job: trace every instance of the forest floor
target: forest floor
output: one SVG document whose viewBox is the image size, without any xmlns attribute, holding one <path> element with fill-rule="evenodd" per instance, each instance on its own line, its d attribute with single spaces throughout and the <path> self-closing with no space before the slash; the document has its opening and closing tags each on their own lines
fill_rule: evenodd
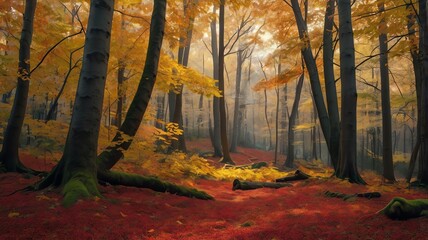
<svg viewBox="0 0 428 240">
<path fill-rule="evenodd" d="M 80 201 L 71 208 L 61 207 L 61 194 L 56 191 L 32 192 L 18 192 L 10 196 L 4 196 L 35 182 L 39 178 L 10 173 L 0 175 L 0 239 L 196 239 L 334 239 L 427 239 L 428 218 L 420 218 L 403 221 L 392 220 L 375 213 L 381 209 L 396 195 L 410 199 L 428 198 L 428 191 L 419 189 L 407 189 L 404 183 L 389 185 L 383 184 L 377 175 L 368 172 L 362 174 L 369 185 L 365 186 L 354 185 L 335 179 L 311 179 L 293 182 L 293 186 L 279 189 L 260 189 L 249 191 L 232 191 L 232 183 L 228 181 L 218 181 L 203 179 L 197 179 L 187 184 L 207 192 L 216 198 L 212 201 L 198 200 L 145 189 L 140 189 L 118 186 L 100 186 L 104 198 L 100 199 Z M 271 153 L 259 150 L 239 148 L 240 152 L 232 155 L 239 164 L 248 163 L 248 158 L 268 161 L 272 159 Z M 333 192 L 340 192 L 348 194 L 377 191 L 382 192 L 382 197 L 375 199 L 358 198 L 347 201 L 337 198 L 330 198 L 323 195 L 326 190 Z M 25 164 L 36 169 L 50 169 L 55 163 L 23 154 L 21 158 Z M 201 151 L 200 146 L 193 146 Z"/>
</svg>

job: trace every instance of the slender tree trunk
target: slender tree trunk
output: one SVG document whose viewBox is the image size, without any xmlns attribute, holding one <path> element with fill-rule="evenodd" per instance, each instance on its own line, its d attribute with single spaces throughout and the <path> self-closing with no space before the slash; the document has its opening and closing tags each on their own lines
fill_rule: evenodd
<svg viewBox="0 0 428 240">
<path fill-rule="evenodd" d="M 389 85 L 389 76 L 388 55 L 387 32 L 386 34 L 387 28 L 386 20 L 384 14 L 379 25 L 379 38 L 380 60 L 381 88 L 382 119 L 383 148 L 383 155 L 382 159 L 383 163 L 383 176 L 387 181 L 395 182 L 394 170 L 393 163 L 392 142 L 392 138 L 391 134 L 392 130 L 391 119 L 391 113 Z M 384 3 L 379 1 L 378 8 L 380 13 L 383 14 L 385 9 Z"/>
<path fill-rule="evenodd" d="M 280 90 L 278 86 L 275 87 L 276 97 L 276 109 L 275 114 L 276 112 L 275 119 L 275 142 L 274 159 L 274 163 L 276 166 L 278 158 L 279 132 L 279 114 L 280 96 Z M 279 58 L 278 71 L 277 75 L 280 76 L 282 70 L 281 67 L 281 58 Z"/>
<path fill-rule="evenodd" d="M 310 81 L 314 99 L 318 112 L 320 123 L 330 154 L 333 151 L 330 142 L 330 122 L 328 114 L 324 100 L 320 83 L 318 71 L 317 67 L 312 51 L 311 46 L 308 35 L 307 27 L 302 15 L 298 1 L 299 0 L 291 0 L 292 7 L 296 20 L 297 25 L 299 30 L 299 38 L 305 41 L 305 46 L 302 50 L 302 52 L 309 76 Z M 333 165 L 335 166 L 334 159 L 332 158 Z"/>
<path fill-rule="evenodd" d="M 354 42 L 351 15 L 351 4 L 350 0 L 342 0 L 338 2 L 339 16 L 340 50 L 340 75 L 342 84 L 341 91 L 342 98 L 341 125 L 340 141 L 341 145 L 340 156 L 335 173 L 338 178 L 347 179 L 352 183 L 366 184 L 358 172 L 356 154 L 356 116 L 357 98 L 356 85 L 355 62 Z"/>
<path fill-rule="evenodd" d="M 150 36 L 144 69 L 135 95 L 128 110 L 124 121 L 111 143 L 98 157 L 98 168 L 104 170 L 110 170 L 123 156 L 123 152 L 129 148 L 132 142 L 132 137 L 134 137 L 140 125 L 148 105 L 156 79 L 159 60 L 164 32 L 166 8 L 166 0 L 155 0 L 150 29 Z"/>
<path fill-rule="evenodd" d="M 27 168 L 20 162 L 18 153 L 20 136 L 21 133 L 26 111 L 29 88 L 30 80 L 30 47 L 32 42 L 34 17 L 36 8 L 37 0 L 26 0 L 20 42 L 19 53 L 18 74 L 16 91 L 14 100 L 6 129 L 4 133 L 2 150 L 0 153 L 0 161 L 8 172 L 34 172 Z"/>
<path fill-rule="evenodd" d="M 333 59 L 334 61 L 334 57 L 333 40 L 332 42 L 334 20 L 335 8 L 335 0 L 328 0 L 327 2 L 324 25 L 323 42 L 323 60 L 326 95 L 328 112 L 329 119 L 330 125 L 330 148 L 329 148 L 332 161 L 334 168 L 337 164 L 339 155 L 340 139 L 340 129 L 339 124 L 340 122 L 337 96 L 337 92 L 335 83 L 334 66 Z"/>
<path fill-rule="evenodd" d="M 214 150 L 214 157 L 223 157 L 221 141 L 220 126 L 220 111 L 219 98 L 213 95 L 213 119 L 214 123 L 213 126 L 212 143 Z M 210 24 L 211 34 L 211 41 L 213 64 L 213 78 L 217 81 L 219 78 L 219 56 L 218 47 L 217 32 L 216 28 L 217 24 L 214 17 Z M 214 5 L 213 12 L 216 15 L 216 8 Z M 218 86 L 218 83 L 215 84 Z"/>
<path fill-rule="evenodd" d="M 223 158 L 220 162 L 230 164 L 235 164 L 232 159 L 229 152 L 229 147 L 227 135 L 227 127 L 225 103 L 225 99 L 224 76 L 224 65 L 225 49 L 224 42 L 225 8 L 225 4 L 226 0 L 220 0 L 219 26 L 219 70 L 219 89 L 223 95 L 220 99 L 219 105 L 220 113 L 220 122 L 221 138 L 221 142 L 223 153 Z"/>
<path fill-rule="evenodd" d="M 295 98 L 294 100 L 292 109 L 289 120 L 288 137 L 288 147 L 287 156 L 285 164 L 286 167 L 290 167 L 290 168 L 294 167 L 294 128 L 296 121 L 298 109 L 301 93 L 303 86 L 304 77 L 304 73 L 302 73 L 302 74 L 299 78 L 296 88 Z"/>
<path fill-rule="evenodd" d="M 235 95 L 235 101 L 234 106 L 233 121 L 232 134 L 230 152 L 237 152 L 238 139 L 240 124 L 241 124 L 239 120 L 240 110 L 240 89 L 242 73 L 243 55 L 243 50 L 239 49 L 237 53 L 237 67 L 236 74 Z"/>
<path fill-rule="evenodd" d="M 125 93 L 124 88 L 124 83 L 126 79 L 125 74 L 125 64 L 123 60 L 119 60 L 118 66 L 119 64 L 118 73 L 118 81 L 117 92 L 118 92 L 116 116 L 116 126 L 119 127 L 121 126 L 122 120 L 123 111 L 124 93 Z"/>
</svg>

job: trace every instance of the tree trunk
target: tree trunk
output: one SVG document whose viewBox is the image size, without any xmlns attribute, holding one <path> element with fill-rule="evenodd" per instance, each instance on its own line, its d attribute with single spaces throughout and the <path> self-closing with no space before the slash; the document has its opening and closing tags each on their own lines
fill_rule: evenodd
<svg viewBox="0 0 428 240">
<path fill-rule="evenodd" d="M 328 0 L 327 2 L 324 25 L 323 42 L 323 60 L 326 95 L 327 102 L 328 114 L 330 125 L 330 145 L 329 150 L 333 166 L 336 167 L 339 155 L 340 139 L 340 124 L 336 85 L 335 86 L 334 63 L 334 54 L 333 43 L 332 39 L 333 31 L 335 8 L 335 0 Z"/>
<path fill-rule="evenodd" d="M 213 95 L 213 120 L 214 122 L 212 138 L 212 143 L 214 150 L 214 157 L 223 157 L 221 141 L 220 126 L 220 111 L 219 98 Z M 219 78 L 219 58 L 217 34 L 216 26 L 217 26 L 215 18 L 214 17 L 210 24 L 211 34 L 211 41 L 213 64 L 213 78 L 218 81 Z M 213 13 L 216 14 L 216 8 L 214 4 Z M 218 83 L 215 84 L 218 86 Z"/>
<path fill-rule="evenodd" d="M 118 72 L 118 81 L 117 92 L 118 96 L 117 101 L 116 120 L 116 124 L 115 124 L 118 128 L 121 126 L 122 122 L 123 109 L 124 95 L 125 91 L 124 90 L 124 83 L 126 79 L 125 75 L 125 65 L 124 61 L 120 59 L 118 65 L 119 65 Z"/>
<path fill-rule="evenodd" d="M 420 14 L 421 27 L 423 30 L 423 35 L 419 38 L 423 38 L 423 72 L 421 94 L 421 115 L 417 117 L 421 119 L 421 125 L 419 129 L 421 142 L 420 145 L 420 151 L 418 179 L 419 183 L 426 185 L 428 184 L 428 123 L 427 125 L 428 119 L 428 33 L 428 16 L 427 5 L 426 7 L 427 1 L 425 0 L 419 0 L 420 10 Z"/>
<path fill-rule="evenodd" d="M 305 42 L 305 46 L 302 50 L 302 52 L 309 76 L 310 81 L 314 99 L 317 109 L 321 127 L 324 135 L 329 152 L 332 153 L 333 149 L 330 143 L 330 122 L 323 96 L 317 67 L 312 51 L 311 46 L 308 35 L 307 27 L 302 15 L 298 1 L 299 0 L 291 0 L 292 7 L 296 20 L 297 26 L 299 30 L 299 38 Z M 333 166 L 335 165 L 334 160 L 332 157 Z"/>
<path fill-rule="evenodd" d="M 379 25 L 379 38 L 380 60 L 381 89 L 382 118 L 383 149 L 383 155 L 382 159 L 383 163 L 383 176 L 387 181 L 395 182 L 393 162 L 392 143 L 392 138 L 391 134 L 392 130 L 391 121 L 391 116 L 389 76 L 388 55 L 387 32 L 387 27 L 386 20 L 383 15 L 381 21 Z M 385 10 L 384 2 L 379 2 L 378 7 L 380 13 L 383 14 Z"/>
<path fill-rule="evenodd" d="M 302 74 L 299 78 L 296 88 L 295 98 L 294 100 L 292 109 L 289 120 L 288 137 L 288 145 L 287 158 L 285 164 L 285 166 L 290 168 L 294 167 L 294 128 L 296 121 L 298 109 L 301 93 L 303 86 L 304 77 L 304 73 L 302 73 Z"/>
<path fill-rule="evenodd" d="M 150 36 L 144 69 L 135 95 L 128 110 L 124 121 L 111 143 L 98 157 L 98 163 L 99 169 L 110 170 L 123 156 L 123 151 L 128 149 L 132 142 L 132 138 L 136 133 L 140 125 L 148 105 L 153 89 L 156 80 L 158 65 L 161 49 L 164 32 L 166 8 L 166 0 L 158 0 L 160 1 L 155 1 L 150 29 Z"/>
<path fill-rule="evenodd" d="M 235 164 L 232 159 L 229 152 L 229 147 L 227 135 L 227 123 L 226 118 L 225 99 L 224 76 L 224 59 L 225 55 L 224 36 L 224 30 L 225 20 L 224 22 L 225 14 L 225 4 L 226 0 L 220 0 L 219 27 L 219 66 L 218 64 L 219 70 L 219 90 L 221 91 L 222 95 L 219 100 L 220 120 L 221 143 L 223 152 L 223 157 L 220 163 Z"/>
<path fill-rule="evenodd" d="M 354 42 L 351 15 L 351 4 L 350 0 L 342 0 L 338 2 L 339 16 L 340 51 L 340 75 L 342 84 L 341 91 L 342 103 L 341 120 L 340 147 L 341 145 L 340 156 L 335 173 L 338 178 L 347 179 L 352 183 L 366 184 L 358 172 L 356 155 L 356 117 L 357 97 L 356 86 L 355 61 Z"/>
<path fill-rule="evenodd" d="M 4 133 L 2 150 L 0 153 L 0 161 L 8 172 L 25 172 L 36 173 L 27 168 L 20 162 L 18 153 L 19 151 L 19 141 L 22 128 L 25 117 L 30 81 L 30 49 L 33 33 L 33 24 L 37 0 L 26 0 L 24 16 L 23 17 L 23 24 L 21 33 L 19 53 L 18 74 L 16 92 L 11 112 L 6 129 Z"/>
<path fill-rule="evenodd" d="M 412 63 L 415 77 L 415 81 L 417 102 L 417 114 L 416 139 L 416 143 L 413 147 L 413 136 L 412 139 L 412 143 L 413 149 L 409 165 L 409 169 L 406 178 L 409 183 L 413 175 L 413 172 L 417 161 L 420 148 L 421 140 L 421 128 L 422 124 L 421 119 L 422 113 L 421 100 L 422 94 L 421 96 L 423 73 L 423 65 L 422 61 L 421 52 L 423 48 L 423 38 L 419 36 L 419 46 L 418 48 L 416 33 L 415 25 L 417 16 L 413 7 L 412 4 L 405 2 L 407 3 L 406 8 L 411 10 L 407 18 L 407 28 L 409 35 L 410 52 L 412 57 Z M 423 37 L 424 30 L 420 24 L 418 24 L 419 29 L 419 35 Z"/>
<path fill-rule="evenodd" d="M 85 198 L 95 196 L 100 196 L 97 186 L 97 168 L 96 163 L 99 131 L 101 119 L 105 84 L 110 49 L 111 23 L 113 16 L 114 0 L 98 0 L 91 3 L 83 57 L 83 62 L 76 94 L 71 123 L 63 156 L 60 162 L 44 181 L 54 180 L 48 185 L 62 186 L 64 195 L 63 204 L 69 206 L 74 203 L 80 198 Z"/>
<path fill-rule="evenodd" d="M 235 95 L 235 101 L 234 106 L 233 121 L 232 136 L 231 143 L 230 152 L 237 152 L 238 139 L 240 124 L 241 124 L 239 120 L 240 110 L 240 89 L 242 72 L 243 56 L 243 50 L 239 49 L 237 53 L 237 67 L 236 74 Z"/>
</svg>

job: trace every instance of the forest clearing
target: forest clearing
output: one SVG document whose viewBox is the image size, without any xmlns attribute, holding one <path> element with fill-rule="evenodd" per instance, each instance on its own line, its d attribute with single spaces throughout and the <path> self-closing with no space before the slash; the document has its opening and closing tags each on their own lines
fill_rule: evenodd
<svg viewBox="0 0 428 240">
<path fill-rule="evenodd" d="M 428 214 L 428 0 L 259 0 L 46 0 L 0 1 L 0 239 L 427 239 Z"/>
</svg>

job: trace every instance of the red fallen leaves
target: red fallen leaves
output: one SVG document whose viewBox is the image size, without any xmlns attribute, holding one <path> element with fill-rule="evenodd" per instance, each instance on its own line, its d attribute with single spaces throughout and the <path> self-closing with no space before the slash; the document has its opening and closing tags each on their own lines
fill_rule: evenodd
<svg viewBox="0 0 428 240">
<path fill-rule="evenodd" d="M 0 239 L 196 239 L 352 239 L 426 239 L 426 230 L 428 226 L 428 218 L 421 218 L 404 221 L 393 221 L 382 215 L 374 215 L 377 211 L 386 205 L 393 196 L 400 196 L 411 199 L 418 198 L 428 198 L 428 192 L 402 189 L 394 187 L 359 186 L 336 180 L 320 180 L 312 179 L 295 183 L 293 187 L 280 189 L 260 189 L 252 191 L 231 191 L 231 182 L 219 182 L 207 180 L 198 180 L 194 182 L 195 187 L 206 191 L 215 197 L 216 201 L 204 201 L 155 192 L 150 190 L 122 187 L 101 187 L 101 191 L 106 198 L 83 201 L 68 209 L 61 207 L 59 192 L 20 192 L 10 196 L 0 197 Z M 336 192 L 351 193 L 371 191 L 375 188 L 383 194 L 379 199 L 361 199 L 351 202 L 325 197 L 323 193 L 327 190 Z M 33 182 L 37 179 L 26 179 L 21 175 L 8 173 L 0 175 L 0 193 L 6 194 Z"/>
</svg>

